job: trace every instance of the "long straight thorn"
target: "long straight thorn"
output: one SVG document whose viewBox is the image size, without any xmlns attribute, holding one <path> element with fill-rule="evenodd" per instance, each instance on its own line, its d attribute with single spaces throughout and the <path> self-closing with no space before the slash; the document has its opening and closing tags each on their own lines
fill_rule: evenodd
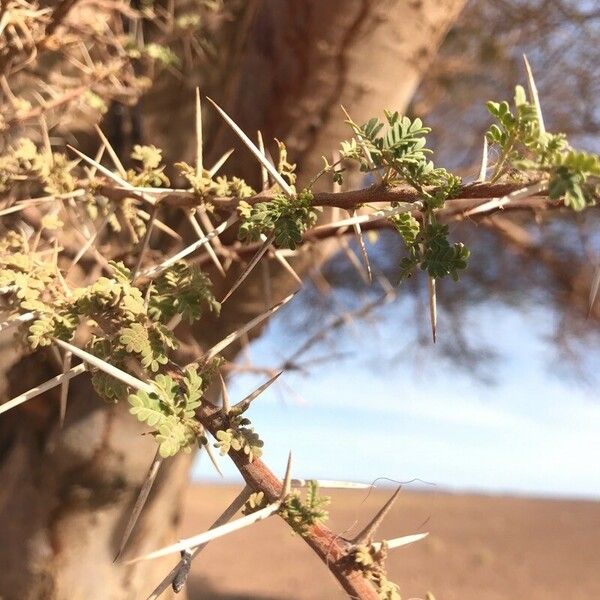
<svg viewBox="0 0 600 600">
<path fill-rule="evenodd" d="M 268 518 L 277 512 L 281 505 L 281 501 L 279 500 L 262 509 L 231 522 L 209 530 L 201 534 L 180 541 L 176 543 L 159 549 L 155 551 L 128 561 L 126 564 L 133 564 L 142 561 L 158 558 L 203 544 L 233 532 L 249 526 L 255 523 Z"/>
<path fill-rule="evenodd" d="M 209 171 L 210 177 L 213 177 L 225 163 L 233 153 L 235 149 L 230 149 L 223 154 L 211 168 Z"/>
<path fill-rule="evenodd" d="M 288 459 L 286 467 L 286 470 L 283 482 L 282 489 L 280 497 L 280 502 L 283 502 L 288 495 L 290 494 L 291 490 L 291 473 L 292 459 L 292 455 L 291 450 L 288 455 Z"/>
<path fill-rule="evenodd" d="M 72 146 L 67 145 L 68 148 L 79 156 L 79 157 L 102 173 L 110 179 L 111 179 L 117 183 L 121 186 L 131 189 L 132 188 L 131 184 L 121 177 L 115 174 L 111 171 L 93 159 L 89 157 Z"/>
<path fill-rule="evenodd" d="M 149 393 L 153 392 L 154 388 L 149 384 L 136 378 L 101 359 L 69 343 L 53 337 L 53 341 L 64 350 L 70 351 L 87 363 L 118 379 L 127 385 L 139 390 L 145 391 Z"/>
<path fill-rule="evenodd" d="M 400 485 L 394 493 L 374 517 L 366 526 L 351 542 L 355 545 L 362 544 L 368 542 L 372 537 L 374 533 L 381 524 L 383 520 L 392 507 L 401 489 Z"/>
<path fill-rule="evenodd" d="M 437 304 L 436 283 L 436 279 L 428 275 L 429 310 L 430 312 L 430 318 L 432 335 L 433 343 L 436 343 L 437 327 Z"/>
<path fill-rule="evenodd" d="M 488 143 L 487 136 L 484 136 L 484 140 L 483 144 L 481 165 L 479 175 L 477 182 L 484 182 L 487 176 L 488 162 Z"/>
<path fill-rule="evenodd" d="M 368 279 L 369 284 L 372 284 L 372 272 L 370 263 L 364 239 L 361 228 L 360 223 L 356 222 L 353 225 L 355 233 L 362 255 L 364 261 Z M 354 211 L 352 216 L 356 216 L 356 211 Z"/>
<path fill-rule="evenodd" d="M 526 55 L 523 55 L 528 79 L 528 86 L 531 98 L 535 108 L 537 116 L 540 134 L 545 134 L 545 128 L 538 91 L 536 86 L 531 67 Z"/>
<path fill-rule="evenodd" d="M 202 122 L 201 100 L 200 95 L 199 88 L 196 86 L 196 117 L 195 121 L 196 133 L 196 174 L 199 178 L 203 172 L 203 145 Z"/>
<path fill-rule="evenodd" d="M 590 290 L 588 305 L 588 319 L 591 315 L 600 287 L 600 265 L 596 267 Z"/>
<path fill-rule="evenodd" d="M 422 533 L 404 536 L 386 541 L 386 546 L 388 550 L 394 549 L 414 543 L 426 538 L 430 534 L 427 532 Z M 370 545 L 375 551 L 379 551 L 381 549 L 383 542 L 375 542 Z"/>
<path fill-rule="evenodd" d="M 240 328 L 230 334 L 210 349 L 208 351 L 204 356 L 205 360 L 209 360 L 213 358 L 231 344 L 253 328 L 254 327 L 271 316 L 291 300 L 295 296 L 294 292 L 285 298 L 280 302 L 269 309 L 260 315 L 256 317 Z"/>
<path fill-rule="evenodd" d="M 225 271 L 210 242 L 205 245 L 207 253 L 221 275 L 221 276 L 225 277 L 226 275 Z M 197 220 L 195 216 L 190 212 L 184 209 L 187 218 L 199 239 L 203 239 L 205 236 L 205 234 Z M 215 237 L 214 240 L 219 239 Z"/>
<path fill-rule="evenodd" d="M 264 242 L 238 278 L 221 301 L 221 304 L 224 304 L 234 292 L 243 282 L 268 250 L 274 240 L 274 236 L 272 233 Z"/>
<path fill-rule="evenodd" d="M 72 378 L 86 371 L 88 367 L 84 364 L 79 364 L 63 374 L 60 374 L 33 388 L 0 405 L 0 414 L 4 413 L 29 400 L 61 384 L 66 379 Z"/>
<path fill-rule="evenodd" d="M 239 402 L 234 405 L 234 412 L 240 414 L 246 411 L 252 402 L 259 396 L 279 378 L 282 374 L 284 370 L 281 370 L 268 380 L 262 384 L 254 391 Z"/>
<path fill-rule="evenodd" d="M 224 477 L 223 473 L 220 468 L 212 447 L 209 442 L 205 446 L 207 454 L 213 466 L 217 472 L 221 477 L 222 478 Z"/>
<path fill-rule="evenodd" d="M 261 161 L 261 173 L 262 189 L 263 191 L 267 190 L 269 186 L 268 173 L 267 169 Z M 265 156 L 265 148 L 263 139 L 262 134 L 260 130 L 258 130 L 257 135 L 258 147 L 260 152 Z"/>
<path fill-rule="evenodd" d="M 149 494 L 164 460 L 160 453 L 158 448 L 150 466 L 145 479 L 141 488 L 121 539 L 118 551 L 113 562 L 117 562 L 122 554 L 146 502 Z"/>
<path fill-rule="evenodd" d="M 239 127 L 227 113 L 222 109 L 211 99 L 207 98 L 242 141 L 255 156 L 279 185 L 283 191 L 288 197 L 292 198 L 294 194 L 292 189 L 266 157 Z"/>
<path fill-rule="evenodd" d="M 252 488 L 245 486 L 242 490 L 220 516 L 214 521 L 209 530 L 216 528 L 226 523 L 242 508 L 252 492 Z M 180 561 L 145 600 L 157 600 L 158 598 L 176 578 L 182 565 L 182 559 Z M 207 542 L 194 548 L 192 554 L 192 560 L 209 544 Z"/>
<path fill-rule="evenodd" d="M 158 203 L 153 206 L 149 221 L 146 226 L 146 230 L 144 236 L 135 266 L 131 276 L 132 281 L 136 279 L 143 263 L 144 256 L 149 246 L 150 240 L 157 217 L 159 208 L 160 205 Z"/>
<path fill-rule="evenodd" d="M 155 277 L 168 268 L 186 256 L 192 253 L 199 248 L 209 243 L 209 241 L 236 223 L 239 218 L 236 213 L 232 213 L 229 218 L 218 226 L 211 232 L 206 234 L 203 238 L 198 240 L 167 259 L 161 263 L 143 272 L 143 275 L 151 278 Z"/>
<path fill-rule="evenodd" d="M 66 413 L 68 394 L 69 390 L 70 378 L 65 377 L 61 384 L 59 407 L 59 426 L 62 430 L 64 423 Z M 72 355 L 70 351 L 64 352 L 63 361 L 63 376 L 71 369 Z"/>
<path fill-rule="evenodd" d="M 219 380 L 221 385 L 222 393 L 222 410 L 225 415 L 228 415 L 231 410 L 231 407 L 229 393 L 226 384 L 222 375 L 220 371 L 218 372 Z"/>
<path fill-rule="evenodd" d="M 20 315 L 14 318 L 5 321 L 0 323 L 0 333 L 6 330 L 32 320 L 36 318 L 36 314 L 33 312 L 28 312 Z"/>
<path fill-rule="evenodd" d="M 114 164 L 118 171 L 120 176 L 124 179 L 127 177 L 127 172 L 119 158 L 118 155 L 101 129 L 98 125 L 95 125 L 95 129 L 99 136 L 104 146 L 108 152 Z"/>
</svg>

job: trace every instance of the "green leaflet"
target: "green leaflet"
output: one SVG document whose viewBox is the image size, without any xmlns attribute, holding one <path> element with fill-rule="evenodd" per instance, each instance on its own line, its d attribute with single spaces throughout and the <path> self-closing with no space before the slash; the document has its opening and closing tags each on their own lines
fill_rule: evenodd
<svg viewBox="0 0 600 600">
<path fill-rule="evenodd" d="M 261 234 L 268 236 L 274 234 L 274 243 L 276 247 L 294 249 L 301 243 L 304 232 L 315 224 L 321 209 L 312 205 L 313 196 L 311 192 L 304 190 L 294 197 L 289 198 L 283 194 L 276 194 L 271 201 L 258 203 L 252 206 L 245 202 L 240 202 L 238 211 L 243 220 L 239 230 L 239 239 L 243 241 L 254 242 L 259 240 Z"/>
<path fill-rule="evenodd" d="M 299 491 L 295 490 L 287 497 L 280 511 L 281 516 L 285 519 L 295 532 L 303 536 L 307 534 L 310 527 L 313 525 L 325 522 L 328 518 L 328 512 L 325 508 L 330 502 L 330 498 L 319 496 L 318 491 L 318 484 L 314 481 L 307 482 L 306 494 L 304 500 L 302 499 Z"/>
<path fill-rule="evenodd" d="M 153 428 L 161 456 L 165 457 L 172 456 L 182 450 L 189 451 L 201 436 L 203 429 L 195 414 L 196 409 L 201 405 L 201 399 L 206 383 L 194 368 L 188 367 L 185 372 L 182 379 L 179 383 L 169 376 L 158 374 L 152 382 L 154 391 L 150 393 L 141 390 L 129 395 L 130 413 L 134 415 L 137 419 Z"/>
<path fill-rule="evenodd" d="M 416 218 L 415 218 L 408 212 L 404 212 L 389 218 L 407 246 L 413 245 L 417 240 L 420 230 L 420 225 Z"/>
<path fill-rule="evenodd" d="M 229 427 L 225 430 L 221 430 L 217 431 L 216 436 L 217 442 L 213 445 L 220 450 L 221 455 L 225 455 L 232 450 L 237 451 L 242 451 L 247 455 L 250 462 L 262 456 L 262 450 L 264 443 L 259 436 L 250 425 L 250 420 L 239 415 L 229 415 Z"/>
<path fill-rule="evenodd" d="M 138 420 L 146 423 L 152 427 L 160 426 L 169 416 L 161 405 L 159 397 L 155 394 L 150 394 L 141 390 L 135 394 L 131 394 L 128 399 L 131 406 L 130 413 L 137 417 Z"/>
<path fill-rule="evenodd" d="M 448 226 L 434 223 L 429 225 L 425 228 L 424 237 L 426 241 L 421 260 L 421 268 L 427 271 L 430 276 L 436 278 L 441 278 L 450 275 L 455 282 L 459 277 L 459 271 L 466 269 L 469 256 L 469 250 L 461 243 L 450 244 L 448 240 Z"/>
<path fill-rule="evenodd" d="M 356 136 L 351 141 L 341 143 L 341 156 L 359 163 L 360 170 L 365 171 L 379 170 L 383 172 L 384 183 L 391 185 L 406 182 L 422 192 L 424 201 L 436 207 L 443 205 L 443 201 L 452 195 L 460 184 L 460 179 L 442 168 L 436 168 L 429 158 L 433 151 L 426 147 L 426 136 L 431 132 L 430 128 L 424 126 L 420 118 L 412 120 L 405 116 L 400 116 L 398 112 L 385 111 L 386 123 L 381 123 L 378 118 L 373 118 L 360 127 L 351 120 L 347 121 Z M 425 186 L 433 186 L 435 190 L 429 191 L 425 190 Z"/>
<path fill-rule="evenodd" d="M 365 577 L 372 581 L 377 591 L 378 597 L 382 600 L 401 600 L 401 598 L 398 586 L 387 578 L 387 574 L 384 563 L 387 556 L 387 547 L 384 541 L 379 550 L 375 550 L 373 546 L 367 545 L 359 545 L 352 549 L 351 556 L 355 564 L 359 565 Z"/>
<path fill-rule="evenodd" d="M 197 267 L 189 266 L 183 262 L 178 262 L 164 272 L 154 281 L 148 304 L 148 313 L 152 319 L 166 323 L 177 314 L 181 314 L 183 318 L 191 322 L 200 318 L 206 310 L 219 315 L 220 305 L 216 300 L 212 291 L 212 285 L 208 277 Z"/>
<path fill-rule="evenodd" d="M 511 169 L 516 169 L 518 173 L 524 172 L 531 178 L 547 177 L 549 181 L 549 194 L 552 199 L 562 199 L 565 205 L 576 211 L 582 211 L 585 207 L 595 204 L 598 194 L 598 184 L 597 179 L 600 175 L 600 158 L 595 154 L 572 150 L 564 134 L 553 134 L 540 130 L 537 113 L 534 105 L 528 101 L 524 89 L 520 86 L 516 86 L 513 110 L 507 102 L 487 102 L 487 108 L 491 115 L 495 117 L 497 122 L 492 125 L 486 134 L 490 143 L 494 144 L 499 148 L 500 156 L 495 166 L 492 181 L 508 175 Z"/>
</svg>

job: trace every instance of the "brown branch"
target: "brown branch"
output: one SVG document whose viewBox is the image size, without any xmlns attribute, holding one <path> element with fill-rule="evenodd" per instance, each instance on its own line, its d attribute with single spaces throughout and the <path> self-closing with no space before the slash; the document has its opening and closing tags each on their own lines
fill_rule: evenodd
<svg viewBox="0 0 600 600">
<path fill-rule="evenodd" d="M 440 222 L 446 222 L 468 219 L 476 223 L 493 214 L 506 214 L 526 210 L 535 211 L 564 209 L 562 202 L 550 202 L 544 197 L 531 197 L 513 202 L 501 208 L 493 208 L 475 215 L 465 217 L 464 213 L 479 205 L 481 198 L 447 200 L 445 207 L 436 213 Z M 304 232 L 302 244 L 314 243 L 346 235 L 354 235 L 354 231 L 349 227 L 343 229 L 333 226 L 324 225 Z M 236 259 L 244 259 L 254 255 L 262 243 L 240 244 L 236 242 L 235 246 L 226 247 L 235 254 Z M 388 219 L 383 218 L 360 224 L 362 231 L 378 231 L 395 228 Z M 190 259 L 192 264 L 202 265 L 209 261 L 208 256 L 203 255 Z M 418 210 L 414 210 L 410 212 L 415 218 L 422 219 L 422 213 Z"/>
<path fill-rule="evenodd" d="M 323 525 L 315 525 L 310 527 L 307 534 L 302 537 L 327 566 L 351 598 L 362 600 L 378 600 L 378 594 L 372 585 L 364 576 L 360 568 L 352 561 L 348 559 L 348 552 L 353 546 L 352 544 Z M 229 455 L 246 482 L 255 491 L 262 491 L 269 503 L 277 501 L 280 497 L 282 492 L 282 483 L 260 459 L 255 459 L 249 463 L 248 456 L 242 451 L 235 451 L 231 448 Z M 205 428 L 214 436 L 217 431 L 227 429 L 228 423 L 222 412 L 219 408 L 204 403 L 197 412 L 197 417 Z"/>
<path fill-rule="evenodd" d="M 405 202 L 414 202 L 422 198 L 416 190 L 410 186 L 387 187 L 380 185 L 377 185 L 355 191 L 335 192 L 318 192 L 314 194 L 313 205 L 324 207 L 337 207 L 349 210 L 356 209 L 366 204 Z M 214 198 L 203 198 L 194 192 L 181 190 L 176 192 L 167 192 L 159 196 L 163 205 L 187 208 L 194 208 L 206 201 L 221 209 L 232 210 L 238 205 L 238 199 L 220 197 Z M 501 198 L 526 186 L 522 183 L 480 183 L 463 185 L 455 197 L 457 199 L 480 199 Z M 99 191 L 112 199 L 117 199 L 128 196 L 126 190 L 117 189 L 109 185 L 101 185 Z M 245 199 L 246 203 L 253 204 L 273 200 L 274 190 L 267 190 Z"/>
</svg>

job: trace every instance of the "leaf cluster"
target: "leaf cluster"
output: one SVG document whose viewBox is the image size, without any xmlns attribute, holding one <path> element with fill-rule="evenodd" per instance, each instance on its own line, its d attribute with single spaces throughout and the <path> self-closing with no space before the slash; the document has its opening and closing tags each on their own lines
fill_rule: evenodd
<svg viewBox="0 0 600 600">
<path fill-rule="evenodd" d="M 205 169 L 201 173 L 197 173 L 195 168 L 186 162 L 179 162 L 174 165 L 182 176 L 186 179 L 192 189 L 204 203 L 207 207 L 211 207 L 210 201 L 214 198 L 221 197 L 241 199 L 247 198 L 255 195 L 256 191 L 242 179 L 234 176 L 230 178 L 223 176 L 214 177 L 211 172 Z"/>
<path fill-rule="evenodd" d="M 353 548 L 351 555 L 352 561 L 360 567 L 365 577 L 373 583 L 381 600 L 401 600 L 401 598 L 398 586 L 387 578 L 387 574 L 384 563 L 387 556 L 387 546 L 384 541 L 377 551 L 372 545 L 359 545 Z"/>
<path fill-rule="evenodd" d="M 265 495 L 263 491 L 259 491 L 257 492 L 253 492 L 248 498 L 242 510 L 243 515 L 248 515 L 253 513 L 266 507 L 268 503 Z"/>
<path fill-rule="evenodd" d="M 140 168 L 136 169 L 130 169 L 127 173 L 127 180 L 135 187 L 161 187 L 170 185 L 169 179 L 164 173 L 165 165 L 161 166 L 162 158 L 162 150 L 153 145 L 135 145 L 131 154 L 131 158 L 140 163 Z"/>
<path fill-rule="evenodd" d="M 419 267 L 431 277 L 438 278 L 449 276 L 456 282 L 459 278 L 460 272 L 466 269 L 470 253 L 463 243 L 450 243 L 448 238 L 449 232 L 448 226 L 437 223 L 434 218 L 422 229 L 418 220 L 412 216 L 408 211 L 394 216 L 390 220 L 402 238 L 409 254 L 400 261 L 400 272 L 401 280 L 409 277 L 417 266 Z"/>
<path fill-rule="evenodd" d="M 228 415 L 229 423 L 227 429 L 216 431 L 216 438 L 217 440 L 214 446 L 219 449 L 221 455 L 228 454 L 231 450 L 238 451 L 243 451 L 247 456 L 250 462 L 262 456 L 262 450 L 264 443 L 259 436 L 250 425 L 250 420 L 239 415 Z"/>
<path fill-rule="evenodd" d="M 313 206 L 313 194 L 307 190 L 303 190 L 295 196 L 290 198 L 283 194 L 277 194 L 268 202 L 261 202 L 251 205 L 243 201 L 239 203 L 238 211 L 243 220 L 239 230 L 239 239 L 248 242 L 255 242 L 259 240 L 261 235 L 269 236 L 273 235 L 276 247 L 294 249 L 301 243 L 304 232 L 316 223 L 321 208 Z"/>
<path fill-rule="evenodd" d="M 596 203 L 599 193 L 598 188 L 598 179 L 600 175 L 600 160 L 599 155 L 573 150 L 563 133 L 554 134 L 544 131 L 540 126 L 538 113 L 535 106 L 529 102 L 522 86 L 516 86 L 513 109 L 508 102 L 487 102 L 487 109 L 496 120 L 486 134 L 489 142 L 497 147 L 499 155 L 492 177 L 492 182 L 504 176 L 538 178 L 543 177 L 548 179 L 549 193 L 551 199 L 562 199 L 565 205 L 576 211 L 580 211 L 587 207 Z"/>
<path fill-rule="evenodd" d="M 25 182 L 38 182 L 46 193 L 58 195 L 71 192 L 76 188 L 75 179 L 71 173 L 76 163 L 69 160 L 64 154 L 40 151 L 30 138 L 20 138 L 0 156 L 0 192 L 8 191 L 12 186 Z"/>
<path fill-rule="evenodd" d="M 154 389 L 151 393 L 141 390 L 128 396 L 128 401 L 131 406 L 130 411 L 139 421 L 145 423 L 154 429 L 153 433 L 159 446 L 160 455 L 165 458 L 174 455 L 182 450 L 189 452 L 203 431 L 203 427 L 195 416 L 196 410 L 201 404 L 201 398 L 207 384 L 195 368 L 186 368 L 181 381 L 177 382 L 169 376 L 158 374 L 151 383 Z"/>
<path fill-rule="evenodd" d="M 318 492 L 318 484 L 312 480 L 307 482 L 306 494 L 303 500 L 300 493 L 297 489 L 295 490 L 286 498 L 280 510 L 280 514 L 288 523 L 297 534 L 306 536 L 311 526 L 325 522 L 328 518 L 329 514 L 325 507 L 329 505 L 330 501 L 330 497 L 324 496 L 320 496 Z"/>
<path fill-rule="evenodd" d="M 406 116 L 402 116 L 397 112 L 385 111 L 386 123 L 374 117 L 360 127 L 350 119 L 347 121 L 356 136 L 349 141 L 343 142 L 341 146 L 341 157 L 358 162 L 360 169 L 366 172 L 376 170 L 383 171 L 384 181 L 389 184 L 405 182 L 414 187 L 423 194 L 423 199 L 435 208 L 441 206 L 446 198 L 451 197 L 460 184 L 460 178 L 450 173 L 445 169 L 436 167 L 428 157 L 434 152 L 426 146 L 426 136 L 431 130 L 423 125 L 421 119 L 417 118 L 413 120 Z M 424 189 L 433 186 L 433 190 Z"/>
<path fill-rule="evenodd" d="M 219 316 L 220 304 L 214 297 L 211 280 L 198 268 L 182 261 L 176 263 L 162 273 L 152 284 L 152 292 L 148 301 L 148 313 L 154 320 L 167 322 L 174 316 L 179 314 L 190 323 L 200 318 L 206 310 Z"/>
</svg>

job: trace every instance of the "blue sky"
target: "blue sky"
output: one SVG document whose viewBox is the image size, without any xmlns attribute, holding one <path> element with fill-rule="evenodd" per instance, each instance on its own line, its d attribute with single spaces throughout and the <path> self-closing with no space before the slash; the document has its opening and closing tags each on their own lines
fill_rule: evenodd
<svg viewBox="0 0 600 600">
<path fill-rule="evenodd" d="M 490 366 L 496 383 L 489 385 L 463 371 L 448 367 L 439 349 L 432 345 L 421 351 L 419 363 L 441 365 L 432 372 L 417 371 L 414 360 L 389 360 L 390 349 L 406 345 L 405 333 L 393 313 L 404 308 L 396 304 L 383 309 L 380 327 L 360 322 L 358 333 L 347 331 L 340 335 L 337 349 L 355 354 L 340 362 L 333 361 L 311 370 L 309 377 L 288 373 L 254 403 L 249 415 L 265 442 L 265 459 L 274 470 L 283 471 L 288 451 L 293 450 L 295 477 L 341 479 L 369 482 L 380 477 L 401 481 L 418 479 L 428 483 L 411 483 L 415 487 L 487 492 L 600 498 L 600 405 L 594 387 L 559 378 L 556 353 L 546 340 L 555 320 L 551 312 L 541 308 L 524 313 L 491 302 L 477 307 L 477 334 L 501 355 Z M 305 340 L 301 332 L 289 335 L 285 312 L 271 323 L 265 335 L 250 346 L 254 364 L 275 366 Z M 238 375 L 229 383 L 232 402 L 245 396 L 267 377 Z M 219 479 L 204 455 L 200 457 L 193 472 L 196 479 Z M 228 481 L 239 478 L 226 456 L 219 461 Z M 358 353 L 372 357 L 366 366 L 358 357 Z M 438 335 L 451 335 L 442 328 Z"/>
</svg>

